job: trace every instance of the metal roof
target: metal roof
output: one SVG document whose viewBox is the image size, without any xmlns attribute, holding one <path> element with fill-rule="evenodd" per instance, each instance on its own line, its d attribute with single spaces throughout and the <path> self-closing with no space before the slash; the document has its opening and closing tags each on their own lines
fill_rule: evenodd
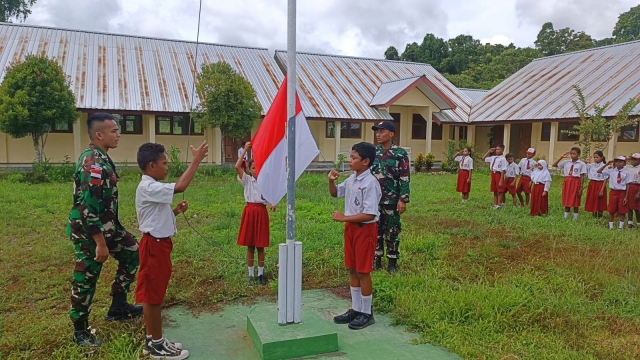
<svg viewBox="0 0 640 360">
<path fill-rule="evenodd" d="M 490 90 L 477 89 L 459 88 L 460 91 L 464 94 L 471 99 L 473 105 L 477 104 L 489 91 Z"/>
<path fill-rule="evenodd" d="M 604 115 L 613 117 L 630 98 L 640 96 L 640 41 L 625 43 L 576 52 L 536 59 L 487 93 L 481 101 L 473 106 L 470 119 L 473 122 L 556 119 L 576 118 L 577 115 L 571 101 L 577 99 L 577 94 L 572 87 L 575 83 L 582 88 L 588 108 L 610 102 L 610 106 Z M 640 106 L 634 113 L 640 111 Z"/>
<path fill-rule="evenodd" d="M 40 54 L 56 60 L 70 78 L 70 87 L 75 95 L 78 108 L 93 109 L 168 112 L 190 112 L 194 69 L 199 69 L 202 63 L 225 61 L 252 84 L 264 114 L 269 107 L 284 76 L 267 49 L 230 46 L 200 43 L 198 52 L 198 59 L 194 62 L 196 43 L 192 42 L 61 29 L 19 24 L 0 23 L 0 80 L 4 78 L 7 66 L 16 61 L 22 61 L 27 54 Z M 195 93 L 194 106 L 200 101 Z"/>
<path fill-rule="evenodd" d="M 471 104 L 471 100 L 432 67 L 427 64 L 364 58 L 302 53 L 297 53 L 297 60 L 298 67 L 297 71 L 300 101 L 307 118 L 370 120 L 392 119 L 386 112 L 374 108 L 369 105 L 383 83 L 413 77 L 418 77 L 423 75 L 448 98 L 455 104 L 455 110 L 450 110 L 452 120 L 458 122 L 467 122 Z M 276 51 L 275 58 L 282 68 L 286 69 L 286 51 Z"/>
<path fill-rule="evenodd" d="M 455 106 L 450 99 L 446 98 L 435 85 L 428 80 L 424 75 L 398 80 L 383 83 L 379 88 L 369 106 L 386 108 L 390 106 L 401 97 L 414 88 L 417 88 L 441 110 L 450 109 L 454 108 Z"/>
</svg>

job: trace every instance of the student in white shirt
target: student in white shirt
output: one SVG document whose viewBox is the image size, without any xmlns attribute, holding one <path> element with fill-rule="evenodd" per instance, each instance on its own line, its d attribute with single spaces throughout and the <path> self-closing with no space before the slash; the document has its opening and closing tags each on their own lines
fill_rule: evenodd
<svg viewBox="0 0 640 360">
<path fill-rule="evenodd" d="M 634 212 L 636 219 L 636 226 L 640 228 L 640 153 L 634 153 L 629 159 L 629 164 L 625 169 L 631 176 L 629 184 L 629 192 L 628 205 L 629 209 L 628 222 L 629 228 L 634 227 L 633 218 Z"/>
<path fill-rule="evenodd" d="M 505 184 L 505 178 L 507 162 L 503 154 L 505 147 L 504 145 L 499 145 L 495 148 L 490 149 L 482 156 L 485 162 L 490 164 L 491 180 L 491 190 L 494 194 L 494 210 L 499 209 L 504 204 L 505 192 L 506 191 Z M 491 154 L 496 154 L 492 156 L 488 156 Z"/>
<path fill-rule="evenodd" d="M 587 190 L 585 205 L 585 211 L 593 213 L 593 217 L 600 218 L 603 216 L 603 212 L 607 210 L 606 175 L 598 171 L 602 166 L 606 164 L 606 160 L 602 151 L 595 151 L 592 156 L 594 163 L 588 164 L 588 174 L 589 184 Z"/>
<path fill-rule="evenodd" d="M 582 197 L 584 180 L 587 173 L 587 167 L 585 163 L 579 159 L 582 150 L 578 147 L 573 147 L 570 151 L 565 153 L 551 165 L 563 170 L 564 178 L 562 188 L 562 203 L 565 209 L 564 212 L 564 217 L 569 218 L 571 208 L 573 208 L 573 221 L 577 220 Z M 572 157 L 571 160 L 560 161 L 568 156 Z"/>
<path fill-rule="evenodd" d="M 242 214 L 240 229 L 237 241 L 238 245 L 247 247 L 247 260 L 249 276 L 248 283 L 252 284 L 256 282 L 260 285 L 266 285 L 266 279 L 264 275 L 265 247 L 269 247 L 270 243 L 270 233 L 269 216 L 266 207 L 269 206 L 272 212 L 276 210 L 275 206 L 271 205 L 264 199 L 258 186 L 255 165 L 252 158 L 248 164 L 248 175 L 243 168 L 243 160 L 246 154 L 251 148 L 251 143 L 247 142 L 244 149 L 235 166 L 237 174 L 237 178 L 244 188 L 244 197 L 246 204 Z M 254 276 L 254 258 L 256 249 L 258 253 L 258 275 L 257 280 Z"/>
<path fill-rule="evenodd" d="M 521 206 L 528 206 L 530 201 L 531 183 L 531 174 L 534 169 L 536 162 L 533 157 L 537 151 L 533 148 L 529 148 L 526 153 L 526 158 L 521 159 L 519 164 L 520 172 L 521 176 L 517 186 L 516 192 Z M 525 194 L 526 204 L 522 196 L 523 191 Z"/>
<path fill-rule="evenodd" d="M 597 171 L 600 172 L 608 176 L 609 180 L 610 196 L 609 205 L 607 210 L 609 213 L 609 225 L 610 229 L 614 229 L 614 222 L 616 213 L 620 218 L 619 229 L 623 229 L 626 215 L 628 212 L 629 189 L 628 184 L 632 176 L 624 169 L 627 160 L 625 156 L 620 156 L 608 162 Z M 611 169 L 606 167 L 610 165 L 614 165 Z"/>
<path fill-rule="evenodd" d="M 243 169 L 247 169 L 248 165 L 248 149 L 246 152 L 245 149 L 247 142 L 243 141 L 242 140 L 241 145 L 241 146 L 238 150 L 237 155 L 238 159 L 242 159 L 243 160 L 242 165 L 243 165 Z"/>
<path fill-rule="evenodd" d="M 462 193 L 462 202 L 464 203 L 468 202 L 471 185 L 471 181 L 473 170 L 473 159 L 471 156 L 471 151 L 472 151 L 470 147 L 465 147 L 464 149 L 456 153 L 454 160 L 459 163 L 459 170 L 457 180 L 456 191 Z"/>
<path fill-rule="evenodd" d="M 545 160 L 539 160 L 531 173 L 531 184 L 532 188 L 531 192 L 530 213 L 531 216 L 540 216 L 548 214 L 548 194 L 552 180 L 551 176 L 548 170 L 547 164 Z"/>
<path fill-rule="evenodd" d="M 167 341 L 163 336 L 161 310 L 172 271 L 171 254 L 173 246 L 171 238 L 177 233 L 175 216 L 188 210 L 188 203 L 183 200 L 172 210 L 173 195 L 184 192 L 193 178 L 200 163 L 208 155 L 208 146 L 205 140 L 199 148 L 195 149 L 191 146 L 193 157 L 192 162 L 176 183 L 161 183 L 168 173 L 167 159 L 164 146 L 152 142 L 141 145 L 137 154 L 137 161 L 144 174 L 137 188 L 135 200 L 139 230 L 143 233 L 139 246 L 139 255 L 140 265 L 136 290 L 136 301 L 143 304 L 144 319 L 146 328 L 146 338 L 143 353 L 154 359 L 163 359 L 180 360 L 189 357 L 189 352 L 183 349 L 181 344 Z"/>
<path fill-rule="evenodd" d="M 509 153 L 505 157 L 508 165 L 506 169 L 505 176 L 506 181 L 505 185 L 508 192 L 512 197 L 513 205 L 515 207 L 517 207 L 516 193 L 517 187 L 516 188 L 517 180 L 518 176 L 519 178 L 520 172 L 520 168 L 516 165 L 514 161 L 515 159 L 513 154 Z"/>
</svg>

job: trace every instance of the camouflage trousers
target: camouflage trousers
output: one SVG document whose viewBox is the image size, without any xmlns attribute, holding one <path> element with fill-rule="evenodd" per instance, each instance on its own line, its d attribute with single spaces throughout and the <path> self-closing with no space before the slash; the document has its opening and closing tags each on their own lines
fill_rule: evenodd
<svg viewBox="0 0 640 360">
<path fill-rule="evenodd" d="M 72 285 L 70 317 L 73 322 L 87 319 L 90 313 L 97 282 L 101 272 L 103 264 L 94 260 L 96 255 L 96 242 L 91 239 L 71 238 L 75 248 L 75 266 Z M 139 265 L 138 244 L 136 240 L 130 233 L 123 231 L 118 231 L 114 237 L 106 241 L 110 255 L 118 261 L 118 266 L 111 290 L 111 294 L 122 293 L 128 293 L 131 284 L 134 280 Z"/>
<path fill-rule="evenodd" d="M 376 257 L 382 257 L 384 254 L 384 249 L 385 243 L 387 250 L 387 258 L 399 258 L 400 254 L 398 250 L 400 240 L 399 235 L 401 231 L 401 226 L 400 215 L 397 209 L 397 205 L 379 205 L 378 236 L 375 254 Z"/>
</svg>

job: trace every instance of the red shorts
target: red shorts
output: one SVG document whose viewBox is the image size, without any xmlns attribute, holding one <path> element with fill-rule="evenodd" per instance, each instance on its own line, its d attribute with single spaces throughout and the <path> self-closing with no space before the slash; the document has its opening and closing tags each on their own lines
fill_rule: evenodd
<svg viewBox="0 0 640 360">
<path fill-rule="evenodd" d="M 495 173 L 497 172 L 492 172 L 491 175 L 491 188 L 490 188 L 492 192 L 504 193 L 506 190 L 503 182 L 503 186 L 501 188 L 499 185 L 502 174 L 501 172 Z"/>
<path fill-rule="evenodd" d="M 562 187 L 562 203 L 563 207 L 580 207 L 581 201 L 581 195 L 579 191 L 582 183 L 580 177 L 566 176 L 565 175 Z"/>
<path fill-rule="evenodd" d="M 610 190 L 610 199 L 609 204 L 607 210 L 610 214 L 615 214 L 624 215 L 628 213 L 628 204 L 623 206 L 623 201 L 626 196 L 626 190 Z"/>
<path fill-rule="evenodd" d="M 161 304 L 164 300 L 170 277 L 172 273 L 172 265 L 170 256 L 172 249 L 172 242 L 170 238 L 166 238 L 160 240 L 148 234 L 144 234 L 139 244 L 139 255 L 140 263 L 136 288 L 136 303 L 157 304 Z"/>
<path fill-rule="evenodd" d="M 523 175 L 520 178 L 519 182 L 516 189 L 517 192 L 523 192 L 526 194 L 530 194 L 531 192 L 531 179 L 529 176 Z"/>
<path fill-rule="evenodd" d="M 515 182 L 516 178 L 505 178 L 505 188 L 508 192 L 509 194 L 514 195 L 516 194 L 517 188 Z M 513 186 L 510 185 L 514 184 L 513 185 Z"/>
<path fill-rule="evenodd" d="M 359 273 L 371 273 L 378 234 L 377 223 L 354 223 L 346 222 L 344 233 L 344 246 L 345 266 L 350 269 L 354 269 Z"/>
<path fill-rule="evenodd" d="M 628 209 L 631 210 L 640 210 L 640 200 L 637 199 L 636 196 L 640 191 L 640 184 L 630 183 L 628 185 L 629 190 L 628 201 Z"/>
<path fill-rule="evenodd" d="M 470 171 L 468 170 L 460 170 L 458 174 L 457 180 L 456 191 L 462 193 L 469 193 L 470 191 L 471 185 L 468 181 L 470 178 Z"/>
</svg>

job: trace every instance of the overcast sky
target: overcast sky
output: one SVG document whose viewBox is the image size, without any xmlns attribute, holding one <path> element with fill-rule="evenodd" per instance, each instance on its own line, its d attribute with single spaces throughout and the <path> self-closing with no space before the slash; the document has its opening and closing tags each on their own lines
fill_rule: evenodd
<svg viewBox="0 0 640 360">
<path fill-rule="evenodd" d="M 426 32 L 447 39 L 464 33 L 486 42 L 508 44 L 513 41 L 517 47 L 532 46 L 543 23 L 551 20 L 556 28 L 568 27 L 586 32 L 595 38 L 610 37 L 619 14 L 638 4 L 638 0 L 395 0 L 304 0 L 298 2 L 298 51 L 381 58 L 386 48 L 393 44 L 401 53 L 406 44 L 414 41 L 420 43 Z M 198 0 L 37 0 L 27 21 L 28 24 L 196 41 Z M 202 19 L 200 40 L 205 42 L 276 49 L 286 49 L 287 0 L 203 0 Z"/>
</svg>

